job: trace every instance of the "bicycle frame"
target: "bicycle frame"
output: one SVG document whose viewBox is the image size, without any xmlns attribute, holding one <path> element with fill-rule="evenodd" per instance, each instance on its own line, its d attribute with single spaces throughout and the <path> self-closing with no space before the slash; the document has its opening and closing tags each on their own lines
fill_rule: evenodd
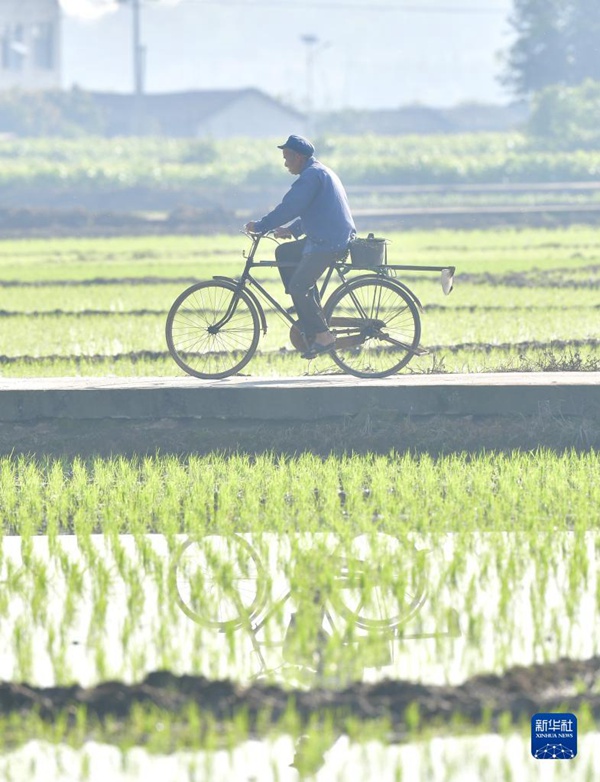
<svg viewBox="0 0 600 782">
<path fill-rule="evenodd" d="M 295 325 L 296 321 L 284 307 L 269 293 L 259 281 L 252 276 L 251 269 L 255 267 L 278 268 L 295 266 L 292 263 L 285 264 L 274 261 L 254 261 L 255 255 L 261 239 L 266 235 L 264 234 L 252 235 L 252 246 L 246 258 L 246 262 L 240 277 L 234 278 L 218 275 L 212 277 L 216 280 L 224 280 L 236 283 L 236 292 L 223 318 L 211 328 L 217 330 L 227 323 L 234 313 L 239 299 L 239 291 L 244 290 L 249 294 L 257 308 L 260 317 L 263 334 L 267 332 L 266 318 L 263 307 L 253 290 L 248 288 L 248 285 L 253 286 L 256 290 L 291 327 Z M 348 285 L 340 265 L 336 264 L 329 267 L 319 293 L 323 297 L 335 268 L 342 280 L 342 284 Z"/>
<path fill-rule="evenodd" d="M 210 328 L 217 331 L 228 322 L 235 312 L 239 298 L 239 292 L 243 290 L 250 296 L 257 309 L 260 318 L 263 334 L 267 333 L 267 326 L 265 312 L 256 294 L 247 286 L 253 286 L 263 299 L 269 303 L 278 315 L 288 322 L 291 328 L 296 322 L 289 312 L 252 276 L 251 269 L 257 267 L 273 268 L 294 267 L 289 263 L 280 263 L 274 260 L 255 261 L 256 252 L 261 240 L 268 234 L 248 234 L 252 240 L 251 249 L 246 257 L 246 262 L 240 277 L 234 278 L 218 275 L 212 276 L 216 280 L 223 280 L 236 283 L 236 291 L 223 318 Z M 370 272 L 363 269 L 362 277 L 377 276 L 389 279 L 410 296 L 422 312 L 424 308 L 416 295 L 403 283 L 390 276 L 389 271 L 425 271 L 448 272 L 452 278 L 456 268 L 452 266 L 424 266 L 391 264 L 372 268 Z M 340 287 L 349 289 L 349 294 L 361 315 L 365 320 L 369 319 L 350 287 L 346 273 L 360 270 L 343 261 L 333 264 L 328 268 L 318 294 L 323 300 L 334 271 L 336 272 L 341 281 Z"/>
</svg>

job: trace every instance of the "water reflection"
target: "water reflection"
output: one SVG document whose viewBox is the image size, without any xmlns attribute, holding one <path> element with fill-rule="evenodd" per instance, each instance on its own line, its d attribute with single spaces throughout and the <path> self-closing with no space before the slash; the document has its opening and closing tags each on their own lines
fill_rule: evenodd
<svg viewBox="0 0 600 782">
<path fill-rule="evenodd" d="M 139 683 L 150 671 L 163 670 L 247 683 L 260 679 L 293 686 L 340 686 L 351 680 L 373 682 L 389 678 L 436 684 L 459 684 L 471 676 L 563 657 L 587 660 L 600 652 L 600 636 L 588 630 L 599 617 L 597 597 L 600 550 L 598 534 L 549 531 L 547 535 L 506 532 L 396 536 L 380 533 L 345 538 L 328 533 L 210 534 L 191 539 L 184 535 L 106 535 L 3 537 L 0 554 L 0 679 L 46 686 L 78 682 L 85 687 L 110 678 Z"/>
<path fill-rule="evenodd" d="M 312 777 L 327 766 L 328 760 L 340 736 L 335 736 L 333 740 L 331 738 L 316 732 L 315 733 L 302 735 L 295 741 L 293 759 L 289 767 L 296 769 L 299 778 L 304 779 Z"/>
<path fill-rule="evenodd" d="M 393 664 L 395 642 L 410 640 L 460 636 L 459 614 L 449 606 L 442 627 L 433 623 L 429 629 L 410 623 L 419 613 L 427 599 L 427 563 L 429 551 L 382 533 L 356 536 L 343 546 L 333 535 L 266 535 L 259 538 L 234 534 L 229 536 L 211 535 L 185 541 L 175 556 L 172 574 L 177 603 L 186 616 L 203 626 L 225 634 L 243 633 L 250 641 L 257 664 L 256 678 L 268 678 L 295 684 L 340 684 L 362 678 L 367 668 L 381 669 Z"/>
<path fill-rule="evenodd" d="M 590 732 L 580 736 L 577 758 L 573 761 L 537 761 L 531 757 L 529 736 L 515 734 L 470 736 L 457 738 L 434 738 L 416 743 L 392 746 L 373 741 L 360 745 L 342 736 L 323 753 L 324 762 L 318 767 L 301 771 L 290 763 L 297 745 L 289 735 L 266 741 L 245 741 L 231 750 L 190 752 L 178 751 L 168 755 L 156 755 L 139 748 L 122 751 L 113 746 L 88 741 L 82 749 L 36 741 L 0 756 L 0 779 L 39 782 L 131 782 L 296 782 L 300 780 L 319 782 L 395 782 L 400 779 L 412 782 L 557 782 L 585 782 L 600 779 L 599 732 Z"/>
</svg>

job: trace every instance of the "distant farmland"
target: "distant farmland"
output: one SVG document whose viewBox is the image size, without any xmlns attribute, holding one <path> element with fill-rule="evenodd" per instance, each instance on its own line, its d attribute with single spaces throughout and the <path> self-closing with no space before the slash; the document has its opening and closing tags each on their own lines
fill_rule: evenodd
<svg viewBox="0 0 600 782">
<path fill-rule="evenodd" d="M 5 376 L 95 375 L 148 376 L 176 375 L 180 373 L 167 352 L 164 335 L 165 318 L 174 298 L 192 282 L 218 274 L 234 276 L 240 271 L 247 240 L 242 237 L 149 237 L 102 239 L 65 239 L 0 242 L 0 309 L 5 325 L 0 338 L 0 365 Z M 600 282 L 600 246 L 592 229 L 576 228 L 568 230 L 439 231 L 390 234 L 389 258 L 392 262 L 431 265 L 451 264 L 457 267 L 455 291 L 445 298 L 435 274 L 414 272 L 401 277 L 424 303 L 422 344 L 431 350 L 430 355 L 412 360 L 405 372 L 438 372 L 566 369 L 597 370 L 600 362 L 600 313 L 598 301 Z M 246 371 L 256 375 L 297 376 L 307 371 L 307 365 L 291 347 L 287 326 L 272 312 L 268 314 L 268 329 Z M 282 295 L 279 278 L 269 268 L 260 275 L 276 295 Z M 310 365 L 313 372 L 338 371 L 325 357 Z"/>
</svg>

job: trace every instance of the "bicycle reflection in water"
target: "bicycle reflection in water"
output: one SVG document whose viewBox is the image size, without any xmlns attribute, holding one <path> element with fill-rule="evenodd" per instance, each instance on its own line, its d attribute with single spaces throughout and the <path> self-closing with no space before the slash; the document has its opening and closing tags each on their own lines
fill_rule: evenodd
<svg viewBox="0 0 600 782">
<path fill-rule="evenodd" d="M 331 535 L 261 535 L 259 542 L 239 534 L 206 536 L 185 541 L 177 552 L 171 568 L 172 585 L 178 605 L 189 618 L 203 626 L 230 635 L 239 630 L 247 633 L 258 663 L 258 671 L 253 678 L 285 681 L 296 685 L 339 684 L 361 678 L 366 668 L 380 668 L 393 664 L 393 643 L 407 640 L 460 636 L 458 613 L 450 608 L 445 614 L 445 627 L 408 629 L 407 624 L 417 616 L 427 599 L 427 560 L 429 552 L 383 533 L 356 536 L 345 547 Z"/>
</svg>

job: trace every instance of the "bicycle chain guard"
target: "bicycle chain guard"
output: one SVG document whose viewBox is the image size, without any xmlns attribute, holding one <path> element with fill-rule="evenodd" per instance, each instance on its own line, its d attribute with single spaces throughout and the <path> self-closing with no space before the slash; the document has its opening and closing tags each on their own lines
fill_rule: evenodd
<svg viewBox="0 0 600 782">
<path fill-rule="evenodd" d="M 300 352 L 304 352 L 308 349 L 308 345 L 304 336 L 300 330 L 297 325 L 293 325 L 290 330 L 290 340 L 293 346 L 296 350 Z"/>
<path fill-rule="evenodd" d="M 367 337 L 362 334 L 354 334 L 345 336 L 337 336 L 335 344 L 336 349 L 348 349 L 362 345 Z M 306 351 L 308 346 L 304 337 L 296 324 L 290 328 L 290 340 L 293 346 L 297 351 L 302 352 Z M 336 333 L 336 328 L 343 327 L 356 328 L 358 322 L 362 323 L 363 321 L 359 319 L 345 318 L 333 318 L 330 323 L 334 334 Z"/>
</svg>

